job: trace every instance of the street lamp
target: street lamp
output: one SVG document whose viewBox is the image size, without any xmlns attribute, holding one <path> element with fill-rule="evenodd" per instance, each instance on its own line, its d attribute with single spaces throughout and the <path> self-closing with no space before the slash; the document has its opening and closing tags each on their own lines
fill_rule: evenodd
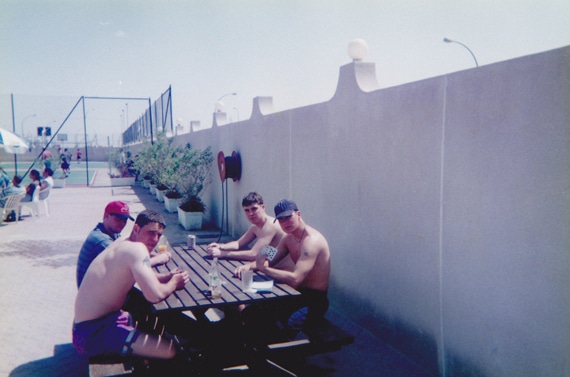
<svg viewBox="0 0 570 377">
<path fill-rule="evenodd" d="M 129 120 L 128 103 L 125 103 L 126 107 L 126 117 L 125 128 L 128 128 L 130 126 L 129 121 Z"/>
<path fill-rule="evenodd" d="M 36 114 L 31 114 L 33 115 L 29 115 L 25 117 L 22 121 L 21 126 L 21 135 L 24 139 L 25 138 L 24 133 L 24 124 L 25 120 L 31 117 L 36 117 Z"/>
<path fill-rule="evenodd" d="M 221 112 L 223 108 L 224 104 L 220 101 L 227 96 L 235 96 L 238 94 L 234 92 L 231 93 L 227 93 L 221 96 L 216 102 L 214 112 Z"/>
<path fill-rule="evenodd" d="M 452 40 L 444 37 L 443 42 L 448 43 L 456 43 L 462 46 L 469 51 L 469 52 L 472 56 L 475 62 L 476 66 L 477 67 L 478 67 L 478 63 L 476 58 L 472 51 L 464 44 L 458 41 Z"/>
</svg>

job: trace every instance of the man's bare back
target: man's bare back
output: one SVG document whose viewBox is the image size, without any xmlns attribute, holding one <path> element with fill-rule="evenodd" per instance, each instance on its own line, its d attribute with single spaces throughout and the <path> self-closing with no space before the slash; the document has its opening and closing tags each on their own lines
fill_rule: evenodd
<svg viewBox="0 0 570 377">
<path fill-rule="evenodd" d="M 128 323 L 128 313 L 121 311 L 128 293 L 136 282 L 148 302 L 157 302 L 165 298 L 178 289 L 182 289 L 189 280 L 188 273 L 179 269 L 175 269 L 166 274 L 159 275 L 151 268 L 150 253 L 157 244 L 165 226 L 164 218 L 154 211 L 146 210 L 139 214 L 130 236 L 116 241 L 95 258 L 88 269 L 76 297 L 73 333 L 73 344 L 78 352 L 89 355 L 104 353 L 116 353 L 131 349 L 133 354 L 146 357 L 171 358 L 177 353 L 171 341 L 158 336 L 149 334 L 139 337 L 140 331 L 132 328 Z M 128 340 L 134 334 L 132 344 Z M 102 339 L 100 334 L 106 334 Z"/>
<path fill-rule="evenodd" d="M 97 318 L 114 311 L 121 309 L 129 291 L 134 286 L 135 280 L 131 268 L 132 261 L 138 260 L 141 264 L 148 256 L 148 251 L 142 243 L 134 242 L 121 238 L 113 243 L 98 256 L 91 264 L 79 290 L 75 306 L 75 321 L 80 322 Z"/>
</svg>

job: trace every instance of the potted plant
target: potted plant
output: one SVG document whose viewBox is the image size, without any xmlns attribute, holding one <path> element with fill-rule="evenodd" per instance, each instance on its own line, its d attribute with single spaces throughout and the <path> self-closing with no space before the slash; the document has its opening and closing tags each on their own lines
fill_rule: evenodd
<svg viewBox="0 0 570 377">
<path fill-rule="evenodd" d="M 177 211 L 178 206 L 182 203 L 183 199 L 182 195 L 177 191 L 175 190 L 170 190 L 165 193 L 164 198 L 164 202 L 165 208 L 168 212 L 172 213 L 176 213 Z"/>
<path fill-rule="evenodd" d="M 143 177 L 143 187 L 148 188 L 150 188 L 151 177 L 148 174 Z"/>
<path fill-rule="evenodd" d="M 109 173 L 111 180 L 111 186 L 127 186 L 135 184 L 135 176 L 133 168 L 133 162 L 130 158 L 130 152 L 127 151 L 126 153 L 121 149 L 116 151 L 109 153 L 109 164 L 114 166 L 114 170 Z"/>
<path fill-rule="evenodd" d="M 176 149 L 171 147 L 171 142 L 168 140 L 163 132 L 159 132 L 154 143 L 139 151 L 135 158 L 134 157 L 133 169 L 145 178 L 145 182 L 148 181 L 148 185 L 150 189 L 151 194 L 156 195 L 156 186 L 160 184 L 167 184 L 162 177 L 166 168 L 170 163 L 173 154 Z"/>
<path fill-rule="evenodd" d="M 199 196 L 211 181 L 211 165 L 214 159 L 210 146 L 204 150 L 192 149 L 188 147 L 182 150 L 179 162 L 180 181 L 177 183 L 183 196 L 183 201 L 178 208 L 178 213 L 179 223 L 187 230 L 201 228 L 203 214 L 206 210 L 206 206 Z"/>
<path fill-rule="evenodd" d="M 206 206 L 200 198 L 196 196 L 194 196 L 184 201 L 177 209 L 178 213 L 178 218 L 179 222 L 185 230 L 194 230 L 201 229 L 202 225 L 203 218 L 203 214 L 206 210 Z"/>
<path fill-rule="evenodd" d="M 155 193 L 156 197 L 159 202 L 164 202 L 165 200 L 165 193 L 170 189 L 165 184 L 159 183 L 161 184 L 156 185 L 156 189 Z"/>
</svg>

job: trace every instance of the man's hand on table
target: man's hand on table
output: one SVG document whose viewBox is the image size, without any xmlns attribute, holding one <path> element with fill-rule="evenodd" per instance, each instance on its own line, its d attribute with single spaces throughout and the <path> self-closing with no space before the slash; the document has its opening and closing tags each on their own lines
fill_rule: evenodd
<svg viewBox="0 0 570 377">
<path fill-rule="evenodd" d="M 156 253 L 151 254 L 150 262 L 152 267 L 159 265 L 168 263 L 172 258 L 172 257 L 171 253 L 167 251 L 168 252 Z"/>
<path fill-rule="evenodd" d="M 220 257 L 224 256 L 222 254 L 223 252 L 221 248 L 222 248 L 222 245 L 217 243 L 210 243 L 207 247 L 206 252 L 207 250 L 208 255 L 212 256 L 213 257 Z"/>
<path fill-rule="evenodd" d="M 240 279 L 243 272 L 250 270 L 254 270 L 255 268 L 255 262 L 249 262 L 251 263 L 246 263 L 242 265 L 239 265 L 234 271 L 234 276 Z"/>
<path fill-rule="evenodd" d="M 176 289 L 179 290 L 183 288 L 189 281 L 190 280 L 189 275 L 187 271 L 184 271 L 177 267 L 177 268 L 174 269 L 170 271 L 171 277 L 171 281 L 172 279 L 175 283 Z"/>
</svg>

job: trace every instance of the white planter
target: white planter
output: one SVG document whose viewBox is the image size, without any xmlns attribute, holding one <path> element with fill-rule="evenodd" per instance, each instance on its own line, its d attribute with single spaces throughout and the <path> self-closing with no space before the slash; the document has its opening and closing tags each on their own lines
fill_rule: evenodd
<svg viewBox="0 0 570 377">
<path fill-rule="evenodd" d="M 127 186 L 134 185 L 135 183 L 135 177 L 120 177 L 118 178 L 111 178 L 111 186 Z"/>
<path fill-rule="evenodd" d="M 156 185 L 154 184 L 149 184 L 150 193 L 154 195 L 156 194 Z"/>
<path fill-rule="evenodd" d="M 53 188 L 63 188 L 65 187 L 66 179 L 64 178 L 53 178 L 54 184 Z"/>
<path fill-rule="evenodd" d="M 143 180 L 143 184 L 142 182 L 143 187 L 148 188 L 150 187 L 150 180 L 145 180 L 147 179 Z"/>
<path fill-rule="evenodd" d="M 172 199 L 174 198 L 169 198 L 165 196 L 164 200 L 165 208 L 168 212 L 172 213 L 176 213 L 177 211 L 178 206 L 182 203 L 183 198 L 178 198 Z"/>
<path fill-rule="evenodd" d="M 165 192 L 166 194 L 167 190 L 160 190 L 156 189 L 156 194 L 155 192 L 156 197 L 159 202 L 164 202 L 165 196 Z"/>
<path fill-rule="evenodd" d="M 186 212 L 179 208 L 177 208 L 178 213 L 178 217 L 179 223 L 183 226 L 185 230 L 196 230 L 201 229 L 202 225 L 202 212 Z"/>
</svg>

